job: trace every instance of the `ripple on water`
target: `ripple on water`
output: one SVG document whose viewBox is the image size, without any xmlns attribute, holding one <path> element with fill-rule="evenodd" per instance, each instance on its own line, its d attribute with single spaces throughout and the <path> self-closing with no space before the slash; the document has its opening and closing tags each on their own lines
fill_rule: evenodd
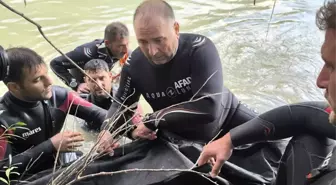
<svg viewBox="0 0 336 185">
<path fill-rule="evenodd" d="M 39 21 L 46 21 L 55 20 L 58 18 L 54 17 L 35 17 L 30 19 L 32 19 L 32 20 L 36 22 Z"/>
<path fill-rule="evenodd" d="M 170 4 L 174 7 L 177 19 L 180 23 L 182 31 L 203 34 L 211 38 L 217 47 L 223 64 L 225 85 L 231 89 L 242 101 L 262 112 L 271 108 L 288 103 L 304 100 L 312 100 L 323 99 L 322 91 L 315 87 L 315 79 L 322 65 L 319 55 L 320 46 L 323 35 L 319 36 L 314 24 L 314 18 L 317 8 L 322 4 L 323 0 L 277 1 L 267 39 L 266 34 L 274 0 L 257 0 L 255 7 L 252 0 L 206 0 L 171 0 Z M 78 4 L 73 1 L 44 0 L 31 4 L 36 0 L 27 0 L 28 4 L 24 9 L 23 0 L 9 0 L 13 4 L 34 20 L 41 24 L 48 37 L 65 52 L 71 50 L 79 45 L 102 37 L 104 28 L 109 22 L 118 20 L 126 23 L 133 37 L 134 33 L 132 23 L 132 17 L 136 3 L 117 3 L 112 6 L 109 1 L 97 1 Z M 50 47 L 41 37 L 35 27 L 26 21 L 8 12 L 0 22 L 1 33 L 5 35 L 18 34 L 5 41 L 13 45 L 22 44 L 22 40 L 40 53 L 49 61 L 59 54 Z M 130 45 L 137 46 L 135 38 Z M 60 81 L 57 77 L 53 76 L 56 80 Z"/>
<path fill-rule="evenodd" d="M 24 19 L 22 18 L 7 18 L 9 19 L 1 20 L 0 22 L 3 23 L 15 23 L 20 21 Z"/>
</svg>

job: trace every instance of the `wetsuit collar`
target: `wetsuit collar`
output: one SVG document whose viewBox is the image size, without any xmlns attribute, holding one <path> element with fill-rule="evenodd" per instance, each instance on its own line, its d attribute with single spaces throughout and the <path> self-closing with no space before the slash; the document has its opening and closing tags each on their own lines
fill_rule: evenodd
<svg viewBox="0 0 336 185">
<path fill-rule="evenodd" d="M 90 92 L 90 97 L 89 97 L 91 102 L 96 105 L 104 109 L 108 109 L 110 106 L 112 102 L 111 103 L 111 98 L 109 97 L 103 99 L 99 99 L 91 93 Z M 112 93 L 113 92 L 111 88 L 111 92 L 110 95 L 113 96 Z"/>
<path fill-rule="evenodd" d="M 104 40 L 101 41 L 103 42 L 99 43 L 101 44 L 97 46 L 98 50 L 98 53 L 107 57 L 110 59 L 111 63 L 113 63 L 118 60 L 120 60 L 116 57 L 114 57 L 110 51 L 106 46 Z"/>
<path fill-rule="evenodd" d="M 32 108 L 38 106 L 40 103 L 40 101 L 28 101 L 22 100 L 14 96 L 12 93 L 8 92 L 7 92 L 9 100 L 13 103 L 21 107 L 26 108 Z"/>
</svg>

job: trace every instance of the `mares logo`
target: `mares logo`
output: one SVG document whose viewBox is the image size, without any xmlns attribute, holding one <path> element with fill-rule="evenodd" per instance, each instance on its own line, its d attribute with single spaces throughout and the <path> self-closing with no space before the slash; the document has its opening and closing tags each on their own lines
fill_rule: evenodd
<svg viewBox="0 0 336 185">
<path fill-rule="evenodd" d="M 41 128 L 39 127 L 37 128 L 36 128 L 27 132 L 23 133 L 22 136 L 22 137 L 26 138 L 37 133 L 41 131 Z"/>
<path fill-rule="evenodd" d="M 175 97 L 179 95 L 182 95 L 190 91 L 191 91 L 191 85 L 192 79 L 191 77 L 187 77 L 185 78 L 174 82 L 174 87 L 169 87 L 164 91 L 152 93 L 146 93 L 146 98 L 149 99 L 158 99 L 164 97 L 174 98 Z"/>
</svg>

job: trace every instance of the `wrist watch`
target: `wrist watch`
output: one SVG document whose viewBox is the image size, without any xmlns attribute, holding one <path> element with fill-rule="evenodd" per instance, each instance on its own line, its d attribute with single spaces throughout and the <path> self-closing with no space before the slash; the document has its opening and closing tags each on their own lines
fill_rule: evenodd
<svg viewBox="0 0 336 185">
<path fill-rule="evenodd" d="M 78 84 L 76 80 L 77 79 L 71 79 L 71 82 L 69 84 L 70 87 L 74 89 L 76 88 Z"/>
</svg>

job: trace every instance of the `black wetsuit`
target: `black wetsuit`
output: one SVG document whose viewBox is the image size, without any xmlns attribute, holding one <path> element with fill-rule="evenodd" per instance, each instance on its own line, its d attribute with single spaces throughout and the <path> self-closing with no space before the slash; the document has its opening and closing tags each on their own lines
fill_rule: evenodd
<svg viewBox="0 0 336 185">
<path fill-rule="evenodd" d="M 107 110 L 109 109 L 112 103 L 112 99 L 109 97 L 101 99 L 97 99 L 96 97 L 91 94 L 89 94 L 81 93 L 80 96 L 86 100 L 98 106 L 99 107 L 104 109 Z M 111 96 L 113 96 L 112 94 L 111 92 Z"/>
<path fill-rule="evenodd" d="M 107 62 L 110 69 L 112 68 L 116 61 L 120 60 L 119 59 L 111 55 L 104 43 L 104 39 L 97 39 L 91 42 L 86 43 L 75 48 L 73 51 L 66 53 L 66 55 L 82 68 L 89 60 L 94 59 L 101 59 Z M 78 85 L 83 82 L 83 74 L 63 56 L 59 56 L 50 62 L 50 66 L 54 73 L 69 86 L 72 79 L 76 79 Z M 70 73 L 69 69 L 74 70 L 73 74 Z M 77 90 L 77 86 L 72 89 Z"/>
<path fill-rule="evenodd" d="M 195 141 L 207 142 L 211 139 L 220 131 L 222 136 L 231 129 L 255 117 L 256 113 L 244 105 L 240 103 L 233 93 L 224 86 L 223 78 L 222 65 L 217 49 L 211 40 L 201 35 L 195 34 L 187 34 L 180 34 L 178 49 L 176 54 L 172 60 L 165 64 L 159 65 L 154 64 L 146 58 L 139 48 L 133 51 L 122 69 L 119 89 L 115 96 L 118 102 L 124 102 L 127 107 L 139 100 L 140 94 L 144 97 L 153 109 L 154 113 L 147 115 L 144 121 L 147 127 L 153 130 L 156 130 L 156 122 L 147 120 L 161 119 L 158 124 L 158 137 L 162 133 L 172 133 L 176 136 Z M 242 148 L 236 148 L 235 157 L 231 159 L 233 163 L 241 167 L 259 174 L 268 179 L 273 178 L 273 168 L 277 168 L 277 163 L 282 155 L 285 147 L 281 148 L 282 140 L 277 143 L 271 143 L 265 142 Z M 119 104 L 114 100 L 108 113 L 108 118 L 117 115 Z M 129 119 L 129 115 L 121 116 L 120 124 L 125 120 Z M 263 155 L 266 150 L 267 156 Z M 180 105 L 171 106 L 178 103 Z"/>
<path fill-rule="evenodd" d="M 336 166 L 335 161 L 328 160 L 331 156 L 330 152 L 335 145 L 336 133 L 336 128 L 328 122 L 329 110 L 328 104 L 324 102 L 303 102 L 305 103 L 294 104 L 277 108 L 267 112 L 250 121 L 231 130 L 230 133 L 233 145 L 237 146 L 249 143 L 293 137 L 287 147 L 281 162 L 276 180 L 276 185 L 299 185 L 303 184 L 322 185 L 336 184 Z M 317 168 L 321 163 L 323 167 L 318 170 L 311 170 Z M 335 160 L 336 152 L 334 149 L 332 156 Z M 329 163 L 323 162 L 326 157 Z M 313 172 L 309 175 L 310 171 Z"/>
<path fill-rule="evenodd" d="M 204 140 L 207 141 L 214 137 L 221 127 L 227 123 L 239 106 L 238 100 L 223 84 L 223 77 L 221 61 L 216 48 L 212 41 L 204 36 L 195 34 L 181 34 L 179 40 L 179 44 L 177 52 L 173 59 L 168 63 L 161 65 L 155 65 L 146 58 L 139 48 L 133 51 L 132 55 L 127 60 L 121 72 L 120 86 L 115 97 L 119 102 L 124 102 L 127 107 L 138 101 L 141 94 L 154 110 L 154 113 L 149 115 L 147 120 L 151 120 L 155 118 L 164 120 L 159 121 L 158 126 L 159 130 L 167 130 L 188 139 Z M 111 117 L 118 111 L 119 103 L 113 102 L 107 116 Z M 157 123 L 153 121 L 145 123 L 148 128 L 155 129 Z M 186 102 L 176 106 L 171 105 Z M 187 102 L 191 100 L 195 102 Z M 202 99 L 203 96 L 207 96 Z"/>
<path fill-rule="evenodd" d="M 93 127 L 99 128 L 104 120 L 106 115 L 106 111 L 88 102 L 76 95 L 76 93 L 59 86 L 53 86 L 52 91 L 53 95 L 49 100 L 34 102 L 26 102 L 18 99 L 8 92 L 3 96 L 0 102 L 0 122 L 2 127 L 8 128 L 21 121 L 27 125 L 21 126 L 30 129 L 28 130 L 18 128 L 14 130 L 10 129 L 5 132 L 19 136 L 14 138 L 15 137 L 10 136 L 6 139 L 0 140 L 0 176 L 4 177 L 4 167 L 9 165 L 9 155 L 11 154 L 12 158 L 12 162 L 17 168 L 13 171 L 18 172 L 22 175 L 24 171 L 28 168 L 24 175 L 30 175 L 43 170 L 53 167 L 56 151 L 50 139 L 50 138 L 59 133 L 63 126 L 67 112 L 70 108 L 70 114 L 75 115 L 80 118 L 83 119 Z M 1 128 L 0 132 L 3 134 L 5 129 Z"/>
</svg>

